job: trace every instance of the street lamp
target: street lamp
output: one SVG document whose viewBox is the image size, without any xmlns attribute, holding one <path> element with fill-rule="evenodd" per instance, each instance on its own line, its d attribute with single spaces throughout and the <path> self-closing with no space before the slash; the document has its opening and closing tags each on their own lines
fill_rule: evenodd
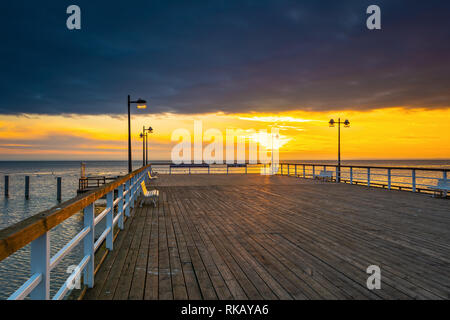
<svg viewBox="0 0 450 320">
<path fill-rule="evenodd" d="M 140 138 L 144 139 L 143 140 L 143 166 L 147 165 L 148 163 L 148 133 L 152 133 L 153 131 L 152 127 L 147 128 L 143 127 L 143 131 L 144 132 L 140 133 Z"/>
<path fill-rule="evenodd" d="M 146 142 L 146 136 L 148 136 L 144 133 L 145 131 L 145 126 L 142 128 L 144 128 L 142 133 L 140 133 L 140 138 L 144 139 L 143 140 L 143 144 L 142 148 L 143 154 L 143 166 L 145 166 L 145 162 L 146 148 L 145 146 Z"/>
<path fill-rule="evenodd" d="M 337 122 L 332 119 L 329 122 L 329 126 L 334 128 L 335 124 L 338 124 L 338 168 L 336 178 L 337 182 L 340 182 L 341 174 L 341 160 L 340 141 L 340 125 L 343 124 L 345 128 L 346 128 L 350 127 L 350 123 L 348 119 L 347 119 L 343 122 L 341 122 L 340 117 Z"/>
<path fill-rule="evenodd" d="M 140 109 L 145 109 L 146 107 L 146 101 L 141 99 L 139 99 L 135 101 L 131 101 L 130 96 L 129 94 L 128 97 L 128 170 L 130 174 L 132 171 L 132 162 L 131 141 L 131 123 L 130 116 L 131 112 L 130 107 L 132 103 L 137 104 L 137 108 Z"/>
<path fill-rule="evenodd" d="M 146 154 L 145 163 L 147 166 L 148 162 L 148 136 L 146 132 Z M 153 129 L 154 128 L 150 127 L 146 129 L 144 126 L 144 132 L 147 131 L 149 133 L 153 133 Z"/>
</svg>

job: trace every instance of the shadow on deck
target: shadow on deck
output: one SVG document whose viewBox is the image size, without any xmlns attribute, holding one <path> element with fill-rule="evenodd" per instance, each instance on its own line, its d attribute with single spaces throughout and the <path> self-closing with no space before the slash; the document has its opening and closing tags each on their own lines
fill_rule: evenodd
<svg viewBox="0 0 450 320">
<path fill-rule="evenodd" d="M 434 199 L 427 195 L 307 180 L 290 177 L 250 175 L 162 175 L 148 187 L 160 189 L 160 200 L 156 209 L 148 204 L 136 209 L 115 242 L 115 249 L 107 256 L 96 276 L 95 287 L 86 292 L 84 299 L 446 299 L 450 298 L 450 218 L 448 200 Z M 365 271 L 369 265 L 378 265 L 381 269 L 381 290 L 369 290 L 366 286 L 368 275 Z"/>
</svg>

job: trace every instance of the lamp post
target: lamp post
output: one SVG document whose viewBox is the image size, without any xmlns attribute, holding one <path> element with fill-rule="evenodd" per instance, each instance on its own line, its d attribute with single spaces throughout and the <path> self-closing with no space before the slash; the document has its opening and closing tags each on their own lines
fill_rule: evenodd
<svg viewBox="0 0 450 320">
<path fill-rule="evenodd" d="M 130 107 L 132 103 L 137 104 L 137 108 L 140 109 L 145 109 L 146 107 L 146 101 L 141 99 L 139 99 L 135 101 L 131 101 L 130 96 L 129 94 L 128 97 L 128 170 L 130 174 L 132 171 L 132 161 L 131 140 L 131 118 L 130 120 L 131 113 L 131 109 Z"/>
<path fill-rule="evenodd" d="M 145 132 L 145 127 L 144 125 L 142 133 L 140 133 L 140 138 L 144 139 L 143 140 L 143 144 L 142 148 L 143 154 L 143 166 L 147 165 L 146 164 L 146 140 L 147 134 Z"/>
<path fill-rule="evenodd" d="M 140 132 L 140 138 L 144 139 L 143 140 L 143 166 L 147 165 L 148 163 L 148 133 L 152 133 L 153 131 L 152 127 L 146 128 L 143 125 L 143 130 L 141 134 Z"/>
<path fill-rule="evenodd" d="M 148 134 L 146 133 L 146 152 L 145 163 L 147 166 L 148 162 Z M 148 131 L 146 132 L 150 133 L 154 132 L 153 131 L 153 129 L 154 128 L 150 127 L 146 129 L 144 125 L 144 132 Z"/>
<path fill-rule="evenodd" d="M 340 182 L 341 178 L 341 154 L 340 145 L 341 147 L 340 138 L 340 125 L 343 124 L 346 128 L 350 127 L 350 123 L 347 119 L 343 122 L 342 123 L 339 117 L 337 122 L 332 119 L 329 122 L 329 126 L 334 128 L 335 124 L 338 124 L 338 168 L 336 178 L 337 182 Z"/>
</svg>

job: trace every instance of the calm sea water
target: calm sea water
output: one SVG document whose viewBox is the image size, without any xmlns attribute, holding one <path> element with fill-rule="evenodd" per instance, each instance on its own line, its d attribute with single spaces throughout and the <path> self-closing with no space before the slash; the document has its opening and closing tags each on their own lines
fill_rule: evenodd
<svg viewBox="0 0 450 320">
<path fill-rule="evenodd" d="M 20 221 L 30 216 L 57 205 L 56 196 L 56 177 L 62 177 L 62 189 L 63 201 L 70 199 L 76 195 L 80 173 L 80 161 L 9 161 L 0 163 L 0 229 L 4 228 Z M 29 265 L 30 249 L 28 245 L 6 259 L 0 262 L 0 299 L 5 299 L 30 277 Z M 53 255 L 77 234 L 82 228 L 83 223 L 81 214 L 76 214 L 51 231 L 51 254 Z M 398 160 L 382 160 L 371 161 L 343 161 L 343 165 L 389 166 L 439 168 L 450 168 L 450 160 L 410 160 L 406 161 Z M 86 170 L 88 175 L 99 175 L 114 176 L 127 174 L 127 161 L 86 161 Z M 51 294 L 55 294 L 68 276 L 67 269 L 70 265 L 77 264 L 81 257 L 82 244 L 75 249 L 52 271 L 52 281 Z M 30 176 L 30 200 L 24 200 L 24 184 L 25 176 Z M 9 198 L 4 198 L 4 174 L 10 177 Z M 335 161 L 309 161 L 303 160 L 297 162 L 335 165 Z M 141 161 L 134 162 L 134 168 L 140 167 Z M 99 226 L 98 230 L 103 230 L 103 226 Z M 398 177 L 399 180 L 409 179 Z M 364 175 L 364 171 L 359 174 Z"/>
</svg>

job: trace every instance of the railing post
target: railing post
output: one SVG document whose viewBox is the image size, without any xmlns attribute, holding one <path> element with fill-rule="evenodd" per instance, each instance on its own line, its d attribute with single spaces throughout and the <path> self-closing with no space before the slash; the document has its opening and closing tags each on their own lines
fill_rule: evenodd
<svg viewBox="0 0 450 320">
<path fill-rule="evenodd" d="M 294 171 L 295 169 L 295 176 L 298 177 L 297 172 L 297 164 L 295 164 L 294 169 L 295 167 Z"/>
<path fill-rule="evenodd" d="M 336 182 L 340 182 L 341 178 L 340 180 L 340 174 L 338 165 L 337 167 L 336 165 L 335 170 Z"/>
<path fill-rule="evenodd" d="M 227 176 L 229 172 L 229 167 L 227 163 L 227 174 L 226 172 Z"/>
<path fill-rule="evenodd" d="M 306 166 L 307 165 L 303 164 L 303 178 L 306 178 Z"/>
<path fill-rule="evenodd" d="M 353 184 L 353 167 L 350 167 L 350 184 Z"/>
<path fill-rule="evenodd" d="M 210 174 L 210 165 L 208 165 L 208 174 Z"/>
<path fill-rule="evenodd" d="M 144 176 L 142 171 L 139 175 L 138 173 L 136 188 L 137 188 L 136 201 L 138 198 L 143 192 L 141 185 L 141 184 L 145 177 Z"/>
<path fill-rule="evenodd" d="M 9 176 L 5 175 L 4 179 L 5 181 L 5 186 L 4 191 L 5 197 L 9 197 Z"/>
<path fill-rule="evenodd" d="M 247 164 L 245 164 L 245 174 L 247 174 Z"/>
<path fill-rule="evenodd" d="M 416 170 L 414 169 L 412 169 L 412 192 L 416 192 Z"/>
<path fill-rule="evenodd" d="M 315 165 L 312 165 L 312 177 L 314 180 L 315 176 Z"/>
<path fill-rule="evenodd" d="M 391 190 L 391 170 L 389 167 L 388 172 L 388 190 Z"/>
<path fill-rule="evenodd" d="M 135 180 L 136 176 L 133 176 L 130 180 L 130 193 L 131 191 L 130 198 L 130 208 L 134 208 L 135 196 Z M 131 209 L 130 212 L 131 214 Z"/>
<path fill-rule="evenodd" d="M 189 167 L 189 176 L 191 173 L 191 167 Z"/>
<path fill-rule="evenodd" d="M 125 188 L 127 192 L 125 198 L 127 206 L 126 205 L 125 215 L 128 217 L 130 217 L 130 213 L 131 197 L 131 193 L 130 180 L 132 179 L 128 179 L 125 184 Z"/>
<path fill-rule="evenodd" d="M 283 168 L 283 164 L 280 164 L 281 168 L 281 174 L 283 177 L 284 173 Z M 272 165 L 273 167 L 273 164 Z"/>
<path fill-rule="evenodd" d="M 118 226 L 120 230 L 123 230 L 124 228 L 124 211 L 123 213 L 124 201 L 123 195 L 124 189 L 123 184 L 121 184 L 118 188 L 118 194 L 121 199 L 120 200 L 118 204 L 118 216 L 119 214 L 118 222 Z"/>
<path fill-rule="evenodd" d="M 287 174 L 289 177 L 290 173 L 290 164 L 287 164 Z"/>
<path fill-rule="evenodd" d="M 47 232 L 35 240 L 31 244 L 31 274 L 40 273 L 42 277 L 40 283 L 36 287 L 30 294 L 30 298 L 34 300 L 50 300 L 50 272 L 49 268 L 50 260 L 50 239 L 49 232 Z"/>
<path fill-rule="evenodd" d="M 370 187 L 370 168 L 367 168 L 367 186 Z"/>
<path fill-rule="evenodd" d="M 29 192 L 30 182 L 30 178 L 29 176 L 25 176 L 25 198 L 28 199 L 29 199 Z"/>
<path fill-rule="evenodd" d="M 84 213 L 84 227 L 89 227 L 89 233 L 85 236 L 84 241 L 84 256 L 88 256 L 90 257 L 89 261 L 86 266 L 84 272 L 84 284 L 91 288 L 93 287 L 94 283 L 94 246 L 95 242 L 94 237 L 95 233 L 94 226 L 94 203 L 92 203 L 86 207 L 85 206 Z"/>
<path fill-rule="evenodd" d="M 57 201 L 61 202 L 62 198 L 62 194 L 61 190 L 62 186 L 62 179 L 61 177 L 57 177 Z"/>
<path fill-rule="evenodd" d="M 110 232 L 108 234 L 106 238 L 106 248 L 109 250 L 113 250 L 113 228 L 114 208 L 113 204 L 114 200 L 114 191 L 115 190 L 111 191 L 107 194 L 107 207 L 109 210 L 106 217 L 106 228 L 110 228 Z"/>
<path fill-rule="evenodd" d="M 169 175 L 171 175 L 171 168 L 172 168 L 169 164 Z"/>
</svg>

